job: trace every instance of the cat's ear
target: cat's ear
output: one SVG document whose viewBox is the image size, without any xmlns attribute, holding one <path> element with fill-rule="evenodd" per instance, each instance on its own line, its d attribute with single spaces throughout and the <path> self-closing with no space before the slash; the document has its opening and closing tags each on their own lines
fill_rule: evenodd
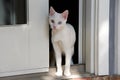
<svg viewBox="0 0 120 80">
<path fill-rule="evenodd" d="M 66 19 L 68 18 L 69 11 L 67 10 L 65 10 L 62 14 L 63 18 Z"/>
<path fill-rule="evenodd" d="M 54 15 L 55 13 L 55 11 L 53 7 L 50 7 L 50 16 Z"/>
</svg>

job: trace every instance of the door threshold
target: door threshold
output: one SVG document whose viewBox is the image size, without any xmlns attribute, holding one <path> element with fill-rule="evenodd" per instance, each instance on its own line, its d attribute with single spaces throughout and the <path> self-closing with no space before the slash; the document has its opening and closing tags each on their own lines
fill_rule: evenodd
<svg viewBox="0 0 120 80">
<path fill-rule="evenodd" d="M 62 76 L 63 77 L 59 77 L 55 76 L 56 68 L 57 67 L 50 67 L 49 72 L 36 73 L 30 74 L 20 75 L 16 76 L 6 77 L 0 78 L 0 80 L 69 80 L 79 78 L 87 78 L 92 76 L 92 75 L 86 72 L 85 71 L 85 65 L 81 64 L 83 65 L 72 65 L 71 67 L 71 71 L 72 75 L 68 77 Z M 64 66 L 62 66 L 63 68 L 64 70 Z"/>
<path fill-rule="evenodd" d="M 85 71 L 85 65 L 83 64 L 79 65 L 78 64 L 74 65 L 71 65 L 71 73 L 72 75 L 68 77 L 64 76 L 60 77 L 58 77 L 55 75 L 56 69 L 55 67 L 50 67 L 50 69 L 48 75 L 49 76 L 52 78 L 54 79 L 52 80 L 56 79 L 54 80 L 59 79 L 67 79 L 78 78 L 91 77 L 91 74 L 86 72 Z M 64 66 L 62 66 L 62 67 L 64 71 Z"/>
</svg>

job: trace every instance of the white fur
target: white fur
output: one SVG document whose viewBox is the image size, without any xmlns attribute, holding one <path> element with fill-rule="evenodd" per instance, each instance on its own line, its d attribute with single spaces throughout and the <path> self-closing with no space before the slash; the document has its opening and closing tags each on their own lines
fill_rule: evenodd
<svg viewBox="0 0 120 80">
<path fill-rule="evenodd" d="M 62 72 L 63 72 L 61 64 L 62 60 L 61 60 L 62 58 L 61 57 L 62 53 L 64 53 L 66 58 L 65 59 L 65 67 L 64 74 L 65 76 L 69 76 L 71 75 L 70 68 L 70 64 L 72 56 L 74 52 L 74 45 L 76 38 L 75 31 L 72 25 L 66 23 L 67 19 L 64 19 L 62 15 L 62 12 L 61 14 L 53 11 L 55 10 L 52 8 L 54 10 L 49 10 L 54 12 L 51 12 L 55 14 L 51 15 L 50 14 L 49 21 L 52 31 L 52 42 L 55 53 L 57 68 L 57 70 L 56 75 L 58 76 L 62 76 Z M 64 12 L 63 11 L 64 15 L 68 15 L 68 12 Z M 60 21 L 63 23 L 59 25 L 60 24 L 56 24 Z M 53 26 L 56 26 L 55 30 L 54 28 L 53 30 Z M 51 22 L 51 20 L 54 20 L 54 23 Z"/>
</svg>

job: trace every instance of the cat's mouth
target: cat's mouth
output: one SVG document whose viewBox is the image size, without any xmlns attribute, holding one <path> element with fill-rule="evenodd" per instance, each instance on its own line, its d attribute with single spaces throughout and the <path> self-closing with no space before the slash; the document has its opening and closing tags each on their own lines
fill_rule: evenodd
<svg viewBox="0 0 120 80">
<path fill-rule="evenodd" d="M 53 30 L 57 30 L 57 27 L 55 26 L 53 26 Z"/>
<path fill-rule="evenodd" d="M 52 30 L 56 31 L 58 29 L 54 28 Z"/>
<path fill-rule="evenodd" d="M 56 30 L 56 27 L 53 27 L 54 30 Z"/>
<path fill-rule="evenodd" d="M 56 31 L 57 30 L 61 30 L 65 27 L 60 26 L 62 27 L 53 27 L 52 30 Z"/>
</svg>

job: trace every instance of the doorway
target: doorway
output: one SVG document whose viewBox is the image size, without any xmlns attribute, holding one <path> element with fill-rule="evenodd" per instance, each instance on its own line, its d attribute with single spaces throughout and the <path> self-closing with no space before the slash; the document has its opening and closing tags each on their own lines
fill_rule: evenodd
<svg viewBox="0 0 120 80">
<path fill-rule="evenodd" d="M 84 65 L 85 71 L 85 72 L 89 72 L 94 73 L 95 67 L 94 61 L 95 55 L 94 56 L 95 50 L 95 39 L 94 41 L 95 37 L 95 25 L 93 24 L 97 23 L 95 21 L 95 17 L 96 11 L 95 13 L 96 5 L 95 0 L 79 0 L 73 1 L 63 0 L 65 1 L 59 0 L 50 0 L 49 3 L 49 7 L 52 6 L 54 7 L 56 11 L 60 13 L 67 9 L 69 10 L 68 23 L 72 24 L 73 25 L 76 32 L 76 36 L 77 40 L 76 38 L 75 49 L 74 54 L 72 59 L 73 61 L 73 65 L 77 64 L 82 65 L 80 64 Z M 51 41 L 50 42 L 50 49 L 52 48 Z M 63 7 L 60 7 L 61 6 Z"/>
<path fill-rule="evenodd" d="M 69 13 L 67 23 L 71 23 L 69 24 L 73 25 L 74 28 L 76 33 L 76 39 L 74 51 L 74 54 L 72 58 L 73 62 L 73 64 L 78 64 L 78 57 L 79 59 L 78 54 L 78 39 L 79 25 L 79 0 L 74 0 L 76 1 L 70 0 L 72 1 L 68 0 L 50 0 L 49 3 L 49 7 L 52 6 L 58 13 L 62 13 L 63 11 L 67 9 L 68 11 L 69 9 Z M 50 40 L 50 52 L 52 49 L 51 39 Z M 63 58 L 63 62 L 62 62 L 64 65 L 64 56 Z M 50 34 L 50 38 L 51 38 L 51 34 Z M 51 31 L 49 32 L 51 33 Z"/>
</svg>

